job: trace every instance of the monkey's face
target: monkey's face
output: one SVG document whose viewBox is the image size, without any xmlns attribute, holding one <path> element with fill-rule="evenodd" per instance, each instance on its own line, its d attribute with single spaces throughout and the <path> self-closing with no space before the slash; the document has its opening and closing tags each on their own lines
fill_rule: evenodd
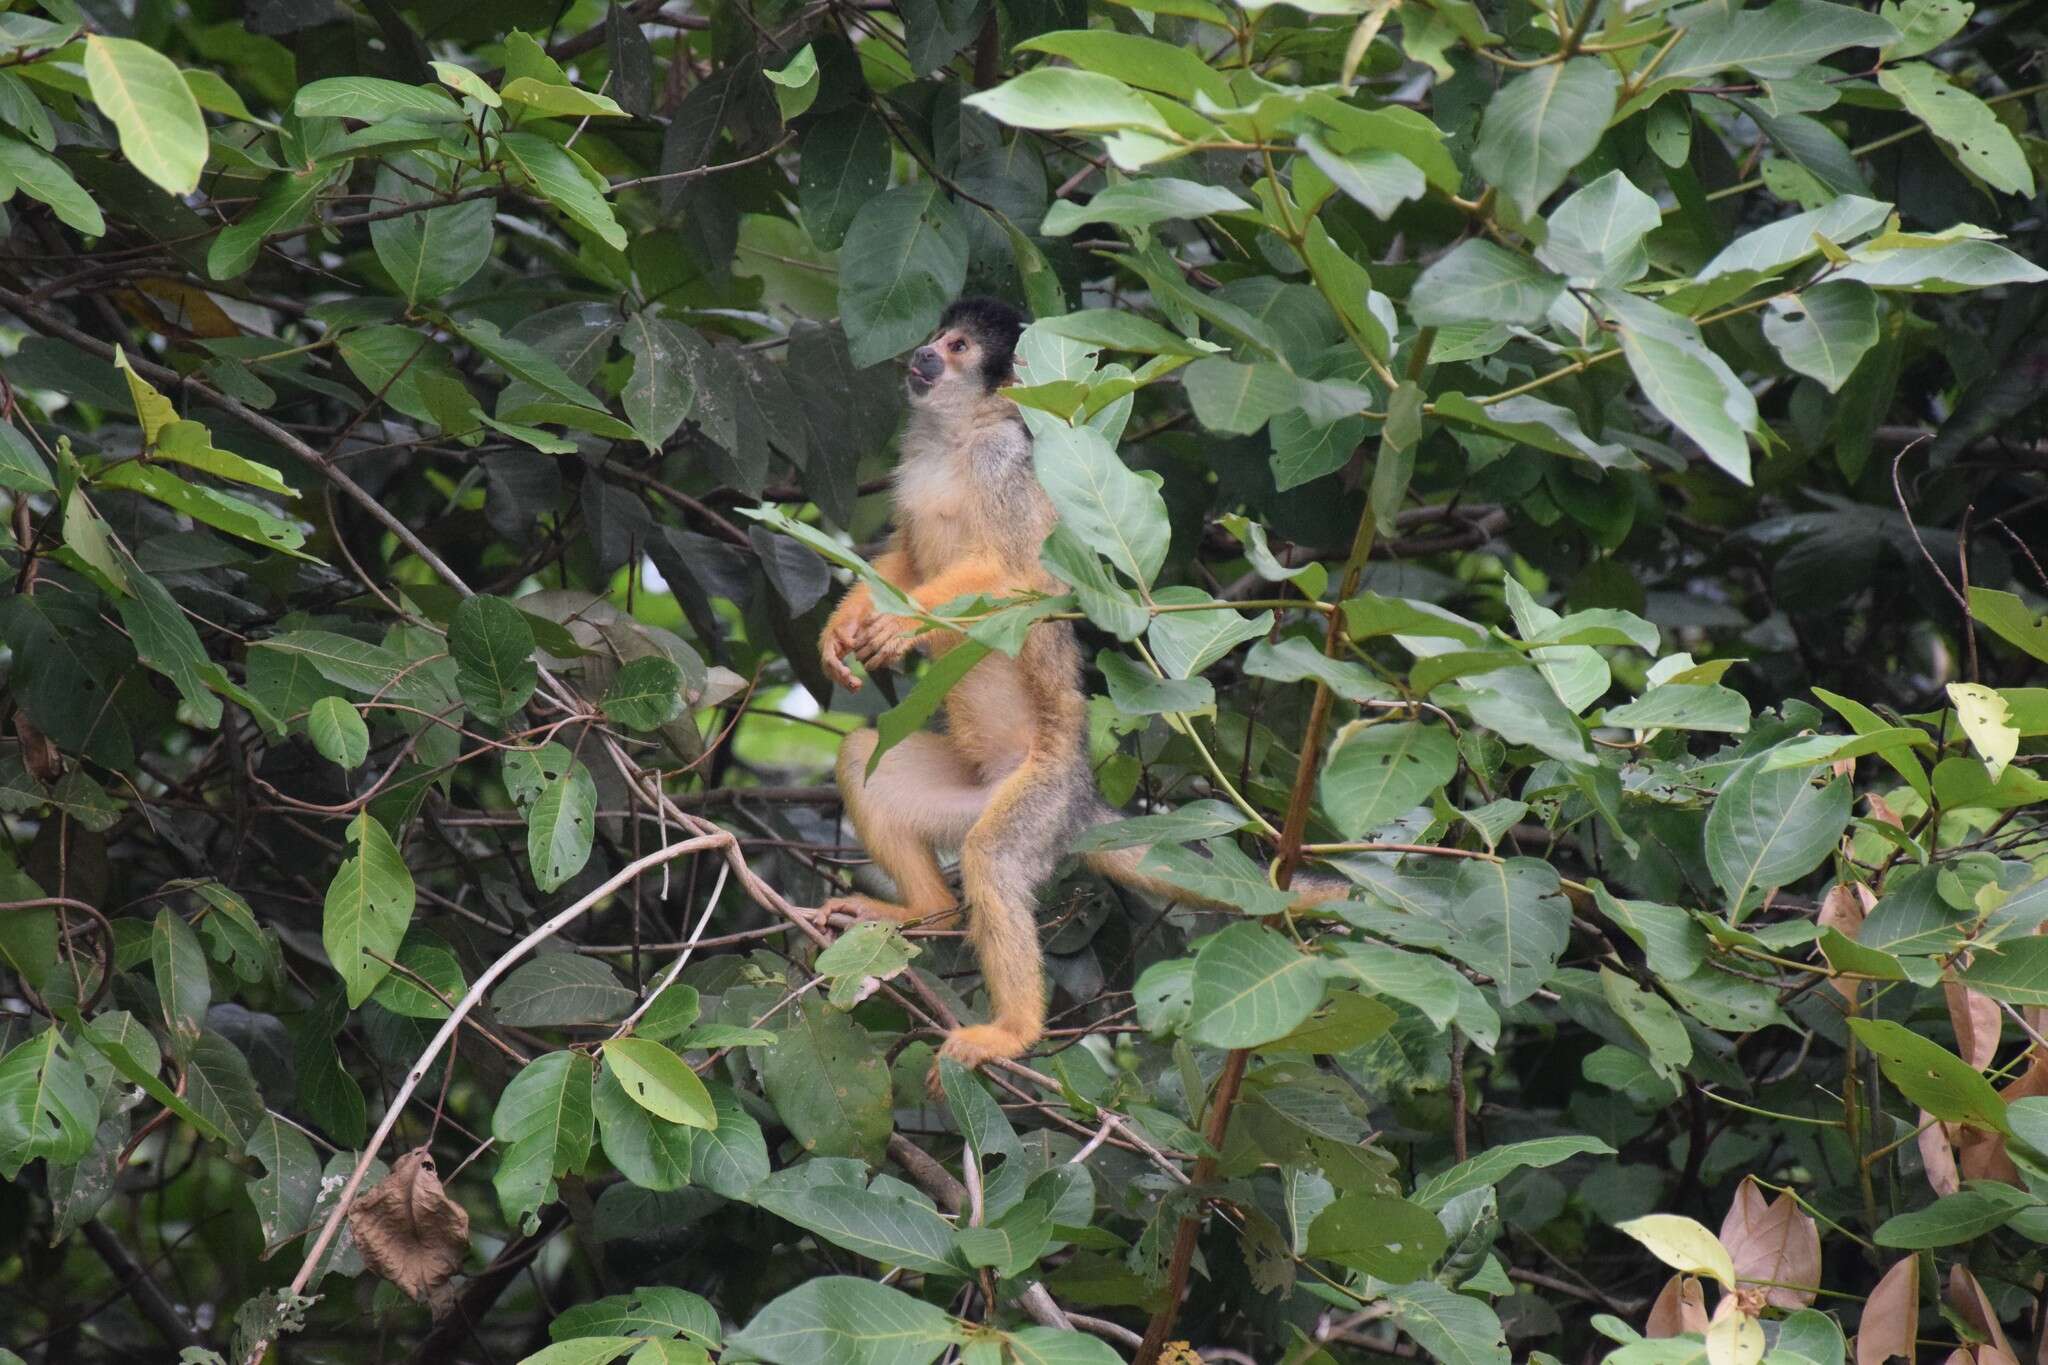
<svg viewBox="0 0 2048 1365">
<path fill-rule="evenodd" d="M 912 353 L 908 367 L 907 381 L 910 397 L 916 402 L 938 402 L 954 397 L 978 397 L 988 390 L 985 374 L 986 351 L 983 341 L 966 327 L 944 328 L 929 342 Z"/>
</svg>

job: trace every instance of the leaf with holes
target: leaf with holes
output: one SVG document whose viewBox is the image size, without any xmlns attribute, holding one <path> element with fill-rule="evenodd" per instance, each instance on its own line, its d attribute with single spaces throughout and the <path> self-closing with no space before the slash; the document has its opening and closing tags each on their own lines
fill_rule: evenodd
<svg viewBox="0 0 2048 1365">
<path fill-rule="evenodd" d="M 551 892 L 578 874 L 589 860 L 595 834 L 597 791 L 588 769 L 573 759 L 564 772 L 541 788 L 528 813 L 528 856 L 536 883 L 543 892 Z"/>
<path fill-rule="evenodd" d="M 346 984 L 350 1009 L 358 1008 L 386 974 L 411 920 L 415 903 L 415 885 L 396 843 L 378 820 L 366 813 L 357 816 L 348 827 L 349 855 L 329 885 L 324 905 L 322 937 L 330 962 Z"/>
<path fill-rule="evenodd" d="M 1321 805 L 1345 839 L 1357 839 L 1421 804 L 1455 775 L 1459 764 L 1456 742 L 1443 727 L 1415 722 L 1370 723 L 1354 722 L 1338 732 L 1320 778 Z"/>
</svg>

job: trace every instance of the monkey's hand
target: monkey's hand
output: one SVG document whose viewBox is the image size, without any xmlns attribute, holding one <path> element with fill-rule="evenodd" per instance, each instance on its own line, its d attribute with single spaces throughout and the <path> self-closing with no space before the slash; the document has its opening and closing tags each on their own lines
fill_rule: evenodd
<svg viewBox="0 0 2048 1365">
<path fill-rule="evenodd" d="M 877 613 L 869 619 L 855 646 L 856 655 L 870 671 L 897 666 L 917 645 L 922 623 L 915 618 Z"/>
<path fill-rule="evenodd" d="M 859 692 L 863 683 L 844 665 L 844 656 L 857 653 L 863 636 L 876 617 L 864 587 L 857 587 L 835 611 L 821 635 L 819 644 L 822 667 L 832 682 L 850 692 Z"/>
</svg>

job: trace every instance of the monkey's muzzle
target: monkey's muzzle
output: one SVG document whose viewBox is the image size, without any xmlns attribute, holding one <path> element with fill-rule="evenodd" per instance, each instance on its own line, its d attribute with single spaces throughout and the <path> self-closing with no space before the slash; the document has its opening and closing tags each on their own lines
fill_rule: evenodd
<svg viewBox="0 0 2048 1365">
<path fill-rule="evenodd" d="M 909 380 L 920 389 L 929 389 L 943 375 L 945 367 L 944 359 L 934 347 L 928 345 L 918 348 L 912 355 L 908 368 Z"/>
</svg>

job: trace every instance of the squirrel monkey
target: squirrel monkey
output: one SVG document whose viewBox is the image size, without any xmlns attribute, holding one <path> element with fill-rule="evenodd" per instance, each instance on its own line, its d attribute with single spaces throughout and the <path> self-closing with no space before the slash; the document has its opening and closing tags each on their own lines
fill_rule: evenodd
<svg viewBox="0 0 2048 1365">
<path fill-rule="evenodd" d="M 934 850 L 958 847 L 969 932 L 994 1009 L 990 1023 L 956 1028 L 940 1050 L 967 1067 L 1020 1056 L 1042 1036 L 1046 1001 L 1036 921 L 1036 895 L 1079 830 L 1119 816 L 1097 796 L 1087 754 L 1087 711 L 1081 657 L 1071 623 L 1033 623 L 1015 658 L 990 652 L 946 695 L 943 728 L 910 735 L 885 752 L 871 777 L 866 768 L 879 736 L 869 727 L 848 734 L 838 753 L 837 780 L 844 805 L 865 848 L 898 889 L 900 904 L 857 894 L 829 901 L 823 909 L 900 923 L 952 925 L 960 913 Z M 945 310 L 934 338 L 910 356 L 907 379 L 910 412 L 895 478 L 896 532 L 873 568 L 929 612 L 961 596 L 1066 591 L 1040 564 L 1040 548 L 1058 518 L 1033 469 L 1031 439 L 1015 405 L 999 391 L 1014 378 L 1014 353 L 1026 319 L 1007 303 L 964 297 Z M 853 692 L 863 685 L 843 661 L 850 653 L 871 670 L 896 665 L 915 647 L 940 656 L 965 638 L 955 631 L 921 631 L 920 621 L 879 612 L 865 583 L 855 585 L 840 602 L 821 635 L 822 666 L 835 683 Z M 1196 905 L 1217 904 L 1138 871 L 1143 847 L 1087 854 L 1086 865 L 1137 889 Z M 1341 897 L 1341 882 L 1307 886 L 1304 904 Z"/>
</svg>

